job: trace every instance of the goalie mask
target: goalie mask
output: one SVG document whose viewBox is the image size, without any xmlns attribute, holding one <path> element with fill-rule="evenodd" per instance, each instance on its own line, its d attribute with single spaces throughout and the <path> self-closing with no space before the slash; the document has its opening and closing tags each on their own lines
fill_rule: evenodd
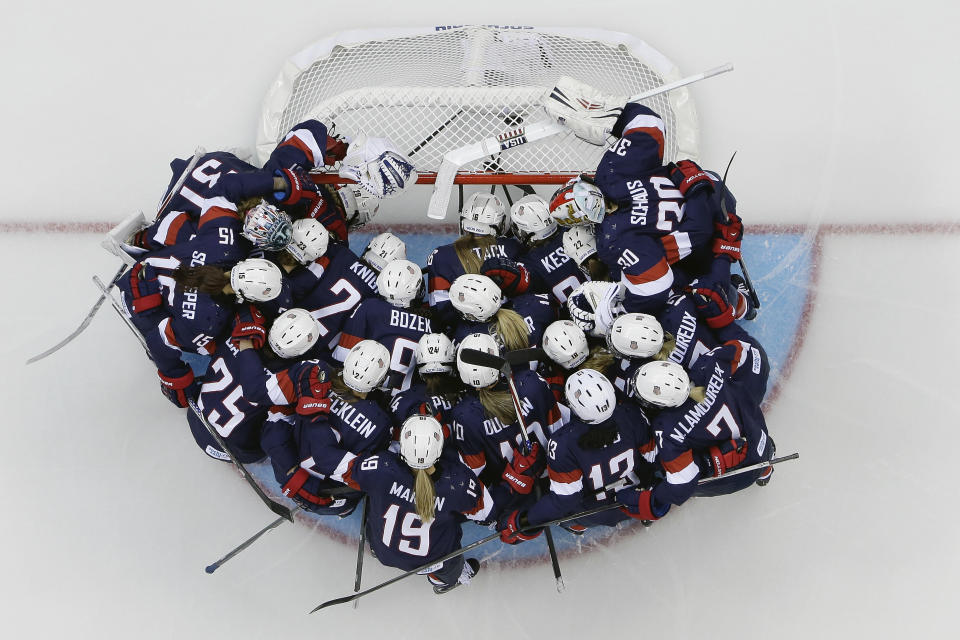
<svg viewBox="0 0 960 640">
<path fill-rule="evenodd" d="M 574 373 L 567 379 L 564 389 L 567 404 L 571 410 L 578 418 L 587 423 L 594 424 L 606 421 L 613 415 L 616 404 L 616 395 L 612 383 L 600 373 L 591 369 L 584 369 Z"/>
<path fill-rule="evenodd" d="M 301 219 L 292 223 L 292 240 L 285 248 L 290 255 L 301 264 L 308 265 L 320 258 L 325 254 L 329 244 L 329 232 L 321 223 L 313 219 Z"/>
<path fill-rule="evenodd" d="M 406 247 L 404 243 L 400 238 L 389 232 L 385 232 L 378 235 L 371 239 L 363 253 L 361 259 L 368 264 L 378 272 L 382 271 L 390 261 L 401 259 L 406 260 Z"/>
<path fill-rule="evenodd" d="M 289 216 L 272 205 L 262 201 L 246 213 L 243 226 L 242 235 L 255 245 L 254 246 L 265 251 L 281 251 L 289 244 L 292 238 L 292 223 Z"/>
<path fill-rule="evenodd" d="M 272 323 L 268 336 L 268 341 L 271 348 L 280 358 L 289 359 L 303 355 L 316 344 L 320 336 L 321 328 L 317 320 L 305 309 L 295 308 L 286 311 Z"/>
<path fill-rule="evenodd" d="M 502 201 L 494 194 L 475 192 L 468 197 L 460 214 L 460 233 L 463 234 L 468 232 L 477 235 L 499 236 L 503 234 L 506 222 L 505 208 Z"/>
<path fill-rule="evenodd" d="M 444 442 L 442 426 L 435 417 L 424 415 L 415 415 L 406 419 L 400 427 L 399 443 L 400 447 L 400 456 L 407 465 L 413 469 L 427 469 L 434 465 L 441 455 Z"/>
<path fill-rule="evenodd" d="M 606 337 L 606 341 L 609 348 L 614 354 L 622 358 L 650 358 L 656 355 L 662 347 L 664 342 L 664 333 L 662 327 L 657 319 L 650 315 L 642 313 L 626 313 L 615 319 Z"/>
<path fill-rule="evenodd" d="M 464 363 L 459 353 L 466 348 L 473 349 L 499 356 L 500 350 L 496 340 L 488 334 L 480 333 L 475 333 L 469 335 L 462 340 L 457 349 L 457 357 L 456 362 L 459 375 L 464 384 L 477 389 L 486 388 L 496 383 L 499 378 L 499 371 L 493 368 Z"/>
<path fill-rule="evenodd" d="M 589 223 L 599 223 L 603 220 L 605 213 L 605 202 L 603 194 L 599 188 L 583 175 L 570 181 L 561 187 L 552 195 L 549 206 L 551 216 L 560 224 L 564 226 L 573 226 Z"/>
<path fill-rule="evenodd" d="M 252 258 L 240 262 L 230 270 L 230 285 L 241 301 L 246 300 L 256 302 L 263 302 L 270 301 L 278 297 L 282 288 L 282 275 L 280 270 L 275 264 L 268 260 L 259 258 Z"/>
<path fill-rule="evenodd" d="M 571 320 L 559 320 L 550 324 L 543 333 L 541 344 L 548 357 L 566 370 L 572 369 L 583 363 L 588 357 L 590 350 L 585 333 Z"/>
<path fill-rule="evenodd" d="M 552 217 L 548 206 L 545 200 L 536 195 L 527 195 L 513 204 L 510 211 L 511 227 L 513 235 L 522 242 L 529 243 L 546 239 L 553 235 L 557 228 L 557 222 Z"/>
<path fill-rule="evenodd" d="M 356 392 L 363 393 L 368 393 L 380 387 L 387 376 L 390 365 L 390 353 L 385 346 L 373 340 L 362 340 L 351 349 L 344 360 L 341 376 L 345 385 Z"/>
<path fill-rule="evenodd" d="M 425 374 L 452 373 L 456 358 L 454 346 L 449 337 L 442 333 L 432 333 L 421 336 L 415 353 L 418 373 Z"/>
<path fill-rule="evenodd" d="M 390 261 L 377 277 L 377 286 L 379 294 L 392 305 L 403 308 L 409 308 L 413 301 L 421 299 L 424 287 L 422 272 L 419 266 L 407 259 Z"/>
<path fill-rule="evenodd" d="M 655 361 L 642 365 L 632 376 L 630 383 L 641 404 L 661 408 L 679 407 L 688 399 L 692 384 L 686 371 L 682 366 L 671 361 Z"/>
<path fill-rule="evenodd" d="M 456 278 L 449 289 L 449 299 L 453 307 L 467 320 L 475 322 L 485 322 L 494 316 L 501 307 L 503 299 L 501 290 L 490 277 L 474 274 L 465 274 Z"/>
</svg>

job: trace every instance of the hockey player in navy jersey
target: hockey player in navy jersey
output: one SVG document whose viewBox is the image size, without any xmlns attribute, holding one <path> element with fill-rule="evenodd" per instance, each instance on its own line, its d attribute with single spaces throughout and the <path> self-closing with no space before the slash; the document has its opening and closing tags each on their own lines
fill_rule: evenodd
<svg viewBox="0 0 960 640">
<path fill-rule="evenodd" d="M 648 421 L 641 408 L 630 402 L 618 404 L 612 384 L 598 372 L 584 368 L 570 376 L 565 386 L 566 400 L 573 414 L 570 422 L 552 436 L 547 446 L 547 467 L 551 489 L 526 511 L 516 510 L 501 517 L 499 525 L 502 541 L 513 544 L 539 536 L 539 531 L 523 533 L 520 529 L 541 524 L 574 513 L 615 502 L 617 488 L 649 482 L 653 475 L 656 446 Z M 582 532 L 582 527 L 602 525 L 612 526 L 628 517 L 616 509 L 568 523 L 579 527 L 576 531 Z"/>
<path fill-rule="evenodd" d="M 379 274 L 386 266 L 390 262 L 394 260 L 406 260 L 406 245 L 400 238 L 390 232 L 384 232 L 371 238 L 360 257 L 362 261 L 371 267 Z"/>
<path fill-rule="evenodd" d="M 514 379 L 529 437 L 535 446 L 528 455 L 520 455 L 525 443 L 510 392 L 497 369 L 465 363 L 460 356 L 462 349 L 474 349 L 496 355 L 500 354 L 500 347 L 489 334 L 477 333 L 466 337 L 458 347 L 457 367 L 461 380 L 472 389 L 466 392 L 461 400 L 449 413 L 455 443 L 464 461 L 489 487 L 503 483 L 515 496 L 528 497 L 541 470 L 547 439 L 563 424 L 560 409 L 550 388 L 533 370 L 519 370 L 514 373 Z"/>
<path fill-rule="evenodd" d="M 318 514 L 346 516 L 355 508 L 361 496 L 360 492 L 341 494 L 331 497 L 327 494 L 331 488 L 343 488 L 343 476 L 351 459 L 385 449 L 392 436 L 392 421 L 374 397 L 389 371 L 389 357 L 384 346 L 372 341 L 363 341 L 352 349 L 345 360 L 343 370 L 333 376 L 329 400 L 329 411 L 299 411 L 282 420 L 268 421 L 264 426 L 261 444 L 270 457 L 282 493 L 295 501 L 303 508 Z"/>
<path fill-rule="evenodd" d="M 653 412 L 652 423 L 659 447 L 658 460 L 665 473 L 665 478 L 650 486 L 621 491 L 617 497 L 633 517 L 651 521 L 665 515 L 671 506 L 682 504 L 692 496 L 725 494 L 743 489 L 762 477 L 768 478 L 772 467 L 723 479 L 723 474 L 728 470 L 771 459 L 774 453 L 773 441 L 768 435 L 765 421 L 754 393 L 737 379 L 738 358 L 729 359 L 730 351 L 718 349 L 713 357 L 706 353 L 693 368 L 693 382 L 681 365 L 668 361 L 651 362 L 638 369 L 633 380 L 636 396 Z M 698 488 L 697 480 L 709 476 L 722 476 L 719 480 Z"/>
<path fill-rule="evenodd" d="M 123 308 L 145 340 L 151 358 L 157 366 L 163 394 L 177 406 L 186 408 L 188 399 L 195 397 L 198 391 L 197 380 L 207 368 L 199 364 L 197 375 L 188 361 L 206 362 L 216 349 L 216 341 L 230 334 L 230 323 L 234 320 L 236 337 L 250 337 L 247 326 L 249 311 L 234 308 L 238 296 L 253 303 L 263 303 L 274 299 L 280 294 L 282 277 L 278 268 L 267 260 L 250 259 L 237 264 L 228 271 L 212 267 L 175 270 L 172 275 L 166 275 L 141 262 L 119 277 L 115 283 L 119 290 Z M 209 277 L 204 281 L 196 277 L 204 274 Z"/>
<path fill-rule="evenodd" d="M 399 455 L 387 451 L 350 460 L 343 478 L 348 485 L 367 493 L 369 501 L 368 538 L 378 560 L 385 565 L 407 570 L 426 564 L 459 548 L 462 534 L 461 523 L 466 519 L 484 522 L 497 512 L 491 493 L 452 452 L 444 453 L 442 428 L 437 420 L 429 416 L 416 415 L 407 419 L 400 428 Z M 458 556 L 430 568 L 427 577 L 436 594 L 445 593 L 461 584 L 468 584 L 481 567 L 477 559 Z"/>
<path fill-rule="evenodd" d="M 532 345 L 530 339 L 532 320 L 530 324 L 517 312 L 504 306 L 505 299 L 500 288 L 487 276 L 475 274 L 463 274 L 454 280 L 449 290 L 449 301 L 455 312 L 449 333 L 456 345 L 467 335 L 478 332 L 488 333 L 493 336 L 508 350 L 524 349 Z M 544 300 L 548 315 L 553 313 L 548 301 Z M 535 307 L 531 312 L 536 313 Z"/>
<path fill-rule="evenodd" d="M 388 386 L 395 391 L 401 391 L 410 387 L 414 371 L 414 360 L 418 342 L 423 335 L 433 333 L 431 319 L 421 308 L 423 289 L 423 276 L 419 267 L 408 260 L 394 260 L 385 267 L 376 278 L 379 297 L 372 297 L 363 301 L 344 324 L 338 345 L 333 354 L 334 360 L 342 360 L 353 346 L 363 339 L 374 340 L 386 346 L 391 355 L 391 372 Z"/>
<path fill-rule="evenodd" d="M 449 437 L 450 410 L 459 402 L 464 392 L 464 387 L 455 370 L 455 351 L 453 343 L 444 333 L 433 333 L 422 336 L 418 343 L 416 353 L 416 373 L 413 382 L 409 388 L 394 395 L 390 403 L 390 410 L 395 422 L 399 424 L 412 415 L 422 414 L 435 416 L 444 427 L 444 437 Z"/>
<path fill-rule="evenodd" d="M 297 411 L 326 413 L 329 409 L 330 368 L 317 360 L 284 363 L 285 367 L 272 372 L 264 366 L 264 357 L 250 338 L 230 339 L 215 355 L 197 398 L 197 405 L 206 420 L 226 442 L 237 461 L 244 463 L 257 461 L 266 456 L 260 444 L 261 430 L 272 406 L 295 406 Z M 295 358 L 312 347 L 319 334 L 314 320 L 305 311 L 297 317 L 307 322 L 309 330 L 292 332 L 282 339 L 278 336 L 268 337 L 275 350 L 290 358 Z M 196 414 L 190 410 L 187 415 L 189 425 L 197 443 L 208 455 L 216 459 L 225 460 L 227 456 Z M 282 333 L 283 322 L 275 322 L 270 334 Z"/>
<path fill-rule="evenodd" d="M 449 288 L 460 275 L 485 273 L 484 267 L 502 280 L 501 288 L 508 296 L 524 293 L 529 285 L 529 273 L 521 266 L 512 271 L 524 247 L 517 240 L 503 235 L 507 226 L 506 213 L 503 203 L 496 195 L 484 193 L 473 193 L 466 201 L 460 215 L 460 237 L 452 243 L 438 247 L 428 256 L 426 270 L 428 281 L 428 301 L 439 323 L 444 325 L 456 323 L 456 318 L 449 301 Z M 507 261 L 500 265 L 500 259 Z"/>
<path fill-rule="evenodd" d="M 512 234 L 524 244 L 525 249 L 518 260 L 530 273 L 531 283 L 531 291 L 548 294 L 557 305 L 564 305 L 569 295 L 576 287 L 590 279 L 566 253 L 563 244 L 563 235 L 556 221 L 551 215 L 546 201 L 535 195 L 528 195 L 515 202 L 510 210 Z"/>
</svg>

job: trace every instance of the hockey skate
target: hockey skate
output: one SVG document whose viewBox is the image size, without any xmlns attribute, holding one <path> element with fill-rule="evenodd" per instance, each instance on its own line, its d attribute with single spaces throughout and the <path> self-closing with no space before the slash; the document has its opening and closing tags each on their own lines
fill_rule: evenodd
<svg viewBox="0 0 960 640">
<path fill-rule="evenodd" d="M 478 574 L 480 567 L 480 561 L 474 558 L 467 558 L 464 563 L 462 572 L 458 580 L 450 585 L 439 581 L 431 574 L 428 575 L 428 579 L 433 587 L 434 594 L 444 594 L 456 588 L 462 584 L 469 584 L 470 580 Z"/>
</svg>

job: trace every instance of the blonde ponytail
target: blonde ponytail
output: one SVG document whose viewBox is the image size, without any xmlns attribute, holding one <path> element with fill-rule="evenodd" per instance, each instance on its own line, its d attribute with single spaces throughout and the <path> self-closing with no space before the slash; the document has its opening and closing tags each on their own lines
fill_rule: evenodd
<svg viewBox="0 0 960 640">
<path fill-rule="evenodd" d="M 591 348 L 587 359 L 575 370 L 591 369 L 605 375 L 608 368 L 614 364 L 615 358 L 605 347 L 597 345 Z"/>
<path fill-rule="evenodd" d="M 671 334 L 664 332 L 664 342 L 659 352 L 653 356 L 653 360 L 664 361 L 668 360 L 670 355 L 676 347 L 676 340 Z"/>
<path fill-rule="evenodd" d="M 508 351 L 520 349 L 525 349 L 529 347 L 529 328 L 522 316 L 513 310 L 500 308 L 496 313 L 491 323 L 491 330 L 499 336 Z"/>
<path fill-rule="evenodd" d="M 504 425 L 508 425 L 516 420 L 516 412 L 511 394 L 508 390 L 502 390 L 496 391 L 491 388 L 477 389 L 478 398 L 485 412 L 488 416 L 498 418 Z"/>
<path fill-rule="evenodd" d="M 471 274 L 479 274 L 483 261 L 483 257 L 491 246 L 497 242 L 495 236 L 478 236 L 468 233 L 459 237 L 453 244 L 455 252 L 465 272 Z M 480 249 L 479 255 L 474 249 Z"/>
<path fill-rule="evenodd" d="M 434 466 L 427 469 L 414 469 L 415 485 L 415 504 L 416 510 L 422 522 L 427 523 L 431 522 L 435 516 L 435 490 L 433 482 L 430 476 L 430 472 L 434 470 Z"/>
</svg>

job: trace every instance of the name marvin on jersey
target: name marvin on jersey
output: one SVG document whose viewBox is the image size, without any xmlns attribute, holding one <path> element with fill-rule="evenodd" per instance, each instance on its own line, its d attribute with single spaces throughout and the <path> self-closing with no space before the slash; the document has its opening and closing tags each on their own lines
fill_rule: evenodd
<svg viewBox="0 0 960 640">
<path fill-rule="evenodd" d="M 415 492 L 410 488 L 404 486 L 394 481 L 389 491 L 389 494 L 412 503 L 415 503 Z M 445 498 L 437 496 L 435 499 L 435 510 L 438 512 L 442 510 Z"/>
</svg>

